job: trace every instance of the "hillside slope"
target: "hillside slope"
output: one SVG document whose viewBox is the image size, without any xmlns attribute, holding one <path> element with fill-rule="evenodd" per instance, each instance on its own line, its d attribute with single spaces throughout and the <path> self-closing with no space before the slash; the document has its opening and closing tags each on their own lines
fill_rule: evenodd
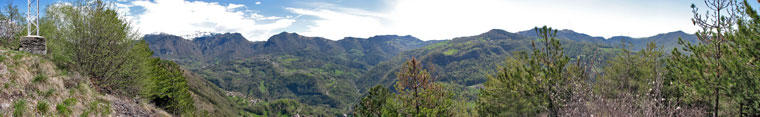
<svg viewBox="0 0 760 117">
<path fill-rule="evenodd" d="M 433 71 L 432 75 L 440 81 L 452 83 L 465 86 L 477 85 L 486 81 L 486 75 L 495 73 L 499 64 L 502 64 L 506 57 L 511 56 L 514 52 L 525 51 L 529 50 L 535 38 L 513 33 L 498 29 L 494 29 L 479 35 L 465 37 L 461 37 L 446 41 L 430 45 L 417 49 L 404 52 L 390 60 L 381 63 L 369 71 L 362 78 L 357 84 L 362 84 L 361 87 L 367 88 L 378 84 L 388 86 L 392 86 L 396 79 L 396 73 L 404 61 L 412 57 L 418 58 L 428 68 L 432 67 Z M 594 51 L 598 51 L 595 59 L 603 60 L 612 56 L 615 49 L 606 44 L 600 44 L 588 42 L 580 42 L 572 40 L 561 40 L 565 53 L 576 61 L 577 58 L 586 59 L 593 55 Z M 590 49 L 598 46 L 597 50 Z"/>
<path fill-rule="evenodd" d="M 645 48 L 647 43 L 654 42 L 658 45 L 664 48 L 667 53 L 674 48 L 684 47 L 678 44 L 678 39 L 680 38 L 687 42 L 694 44 L 699 43 L 699 42 L 695 34 L 689 34 L 682 31 L 678 31 L 663 33 L 647 37 L 636 38 L 625 36 L 616 36 L 608 38 L 598 37 L 591 36 L 583 33 L 575 32 L 574 31 L 565 29 L 566 30 L 558 30 L 556 38 L 561 39 L 572 40 L 578 42 L 589 42 L 599 44 L 606 44 L 614 46 L 618 46 L 624 42 L 631 45 L 629 49 L 636 51 Z M 536 30 L 527 30 L 518 32 L 518 34 L 529 37 L 537 38 Z"/>
<path fill-rule="evenodd" d="M 150 44 L 150 49 L 156 52 L 154 56 L 174 61 L 223 89 L 240 93 L 253 99 L 260 99 L 266 103 L 280 99 L 293 99 L 301 103 L 322 108 L 338 109 L 346 112 L 368 88 L 377 85 L 391 86 L 396 81 L 395 74 L 402 63 L 411 57 L 415 57 L 422 61 L 426 66 L 434 69 L 433 75 L 440 81 L 458 85 L 457 87 L 476 87 L 485 81 L 487 75 L 495 72 L 498 65 L 503 63 L 504 59 L 516 52 L 530 49 L 533 41 L 536 41 L 535 33 L 524 31 L 515 33 L 494 29 L 479 35 L 455 38 L 451 40 L 435 41 L 422 41 L 411 36 L 381 35 L 368 38 L 359 38 L 349 37 L 336 41 L 318 37 L 308 37 L 293 33 L 284 32 L 270 37 L 268 41 L 256 42 L 249 42 L 236 33 L 214 34 L 190 40 L 175 36 L 163 34 L 155 35 L 147 35 L 143 38 Z M 673 32 L 646 38 L 617 37 L 609 39 L 591 36 L 569 30 L 558 31 L 557 37 L 563 45 L 565 53 L 574 61 L 592 58 L 601 63 L 611 57 L 620 50 L 615 48 L 624 39 L 630 40 L 634 47 L 640 47 L 652 40 L 667 48 L 677 46 L 677 37 L 683 37 L 688 41 L 693 41 L 691 34 Z"/>
<path fill-rule="evenodd" d="M 0 116 L 11 116 L 15 115 L 34 116 L 150 116 L 173 116 L 141 98 L 111 95 L 107 95 L 99 92 L 93 86 L 91 81 L 75 72 L 72 72 L 66 68 L 62 68 L 58 67 L 45 57 L 22 52 L 0 49 L 0 90 Z M 207 81 L 187 71 L 185 75 L 196 106 L 198 115 L 213 116 L 236 116 L 241 109 L 235 106 L 235 103 L 225 95 L 226 91 L 219 88 Z"/>
<path fill-rule="evenodd" d="M 0 116 L 14 116 L 18 115 L 27 116 L 127 116 L 170 116 L 169 114 L 141 100 L 129 97 L 122 97 L 111 95 L 105 95 L 100 93 L 93 88 L 89 80 L 75 72 L 70 72 L 69 70 L 56 67 L 51 61 L 42 56 L 29 54 L 24 52 L 12 51 L 0 49 L 0 84 L 2 84 L 0 92 Z"/>
<path fill-rule="evenodd" d="M 266 42 L 249 42 L 237 33 L 214 34 L 189 40 L 176 36 L 162 34 L 156 35 L 147 35 L 143 38 L 150 44 L 151 50 L 155 51 L 154 55 L 163 59 L 175 61 L 181 65 L 224 89 L 241 93 L 256 99 L 261 99 L 265 101 L 273 101 L 277 99 L 295 99 L 302 103 L 324 107 L 343 109 L 347 110 L 361 95 L 354 83 L 356 79 L 376 64 L 391 58 L 401 52 L 421 47 L 439 41 L 423 41 L 411 36 L 381 35 L 368 38 L 357 38 L 349 37 L 336 41 L 318 37 L 308 37 L 293 33 L 284 32 L 273 36 Z"/>
</svg>

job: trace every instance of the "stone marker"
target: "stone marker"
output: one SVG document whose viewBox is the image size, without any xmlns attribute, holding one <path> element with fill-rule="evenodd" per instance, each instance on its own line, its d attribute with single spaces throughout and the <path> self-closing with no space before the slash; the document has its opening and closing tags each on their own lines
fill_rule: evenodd
<svg viewBox="0 0 760 117">
<path fill-rule="evenodd" d="M 46 40 L 44 37 L 38 36 L 25 36 L 20 38 L 20 46 L 19 51 L 23 51 L 35 54 L 45 55 L 47 51 L 46 50 Z"/>
</svg>

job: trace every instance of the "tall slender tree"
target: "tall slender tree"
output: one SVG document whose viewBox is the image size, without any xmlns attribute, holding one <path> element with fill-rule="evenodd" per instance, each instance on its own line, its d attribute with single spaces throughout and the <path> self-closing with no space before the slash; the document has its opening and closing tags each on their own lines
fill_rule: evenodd
<svg viewBox="0 0 760 117">
<path fill-rule="evenodd" d="M 399 91 L 398 99 L 401 101 L 403 106 L 410 109 L 405 109 L 400 112 L 406 116 L 450 116 L 453 114 L 448 109 L 450 108 L 451 104 L 450 94 L 439 84 L 434 83 L 435 77 L 431 76 L 429 70 L 424 69 L 420 61 L 418 61 L 415 57 L 406 62 L 397 74 L 398 81 L 395 86 L 396 90 Z"/>
<path fill-rule="evenodd" d="M 705 61 L 715 65 L 709 66 L 708 70 L 715 70 L 710 72 L 714 73 L 714 77 L 707 77 L 710 81 L 709 85 L 714 91 L 714 111 L 713 116 L 718 116 L 719 110 L 721 90 L 726 89 L 725 84 L 726 79 L 720 78 L 723 73 L 723 68 L 721 67 L 721 59 L 723 56 L 724 51 L 722 49 L 726 41 L 725 35 L 733 32 L 732 27 L 734 24 L 737 17 L 737 12 L 741 10 L 737 5 L 737 1 L 733 0 L 705 0 L 704 3 L 711 11 L 709 11 L 704 14 L 699 13 L 699 9 L 693 4 L 691 5 L 694 16 L 692 19 L 693 24 L 703 29 L 697 32 L 698 39 L 703 43 L 712 46 L 702 57 L 709 57 L 714 60 Z"/>
</svg>

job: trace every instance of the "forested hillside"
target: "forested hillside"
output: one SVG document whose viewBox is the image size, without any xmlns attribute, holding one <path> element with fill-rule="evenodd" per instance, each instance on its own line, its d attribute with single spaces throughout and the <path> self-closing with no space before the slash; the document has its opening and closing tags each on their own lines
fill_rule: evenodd
<svg viewBox="0 0 760 117">
<path fill-rule="evenodd" d="M 294 99 L 298 102 L 323 108 L 336 108 L 330 112 L 338 113 L 345 112 L 358 101 L 359 97 L 375 85 L 392 86 L 397 81 L 396 74 L 404 61 L 412 57 L 418 58 L 431 69 L 431 73 L 438 81 L 445 82 L 448 89 L 464 91 L 456 99 L 466 102 L 474 102 L 477 97 L 477 90 L 487 79 L 488 75 L 497 73 L 497 66 L 504 65 L 502 61 L 508 57 L 531 49 L 532 42 L 538 40 L 535 32 L 524 31 L 520 33 L 511 33 L 503 30 L 495 29 L 479 35 L 440 41 L 422 41 L 410 36 L 395 36 L 391 35 L 377 36 L 366 39 L 349 37 L 336 41 L 315 37 L 307 37 L 292 33 L 281 33 L 272 37 L 266 42 L 248 42 L 238 33 L 213 34 L 196 38 L 192 40 L 166 34 L 145 35 L 144 39 L 150 44 L 155 56 L 175 61 L 224 89 L 244 94 L 249 98 L 270 101 L 281 99 Z M 641 43 L 648 40 L 667 42 L 674 42 L 683 36 L 685 40 L 695 41 L 695 36 L 678 31 L 640 39 L 629 38 L 625 41 L 614 39 L 597 38 L 568 30 L 558 31 L 557 37 L 564 48 L 563 52 L 575 62 L 579 59 L 594 59 L 597 68 L 605 66 L 604 62 L 622 52 L 621 47 L 634 51 L 648 43 Z M 666 47 L 681 47 L 676 44 L 670 43 Z M 474 111 L 473 106 L 468 109 Z"/>
<path fill-rule="evenodd" d="M 438 41 L 423 41 L 411 36 L 384 35 L 367 38 L 354 38 L 350 37 L 337 41 L 316 37 L 307 37 L 292 33 L 282 33 L 272 36 L 267 42 L 253 42 L 247 41 L 238 33 L 228 33 L 226 34 L 214 34 L 200 37 L 190 40 L 175 36 L 163 34 L 147 35 L 143 38 L 150 44 L 155 56 L 175 61 L 224 89 L 244 94 L 252 99 L 267 101 L 274 101 L 280 99 L 294 99 L 298 102 L 323 108 L 334 108 L 333 114 L 339 114 L 348 110 L 362 94 L 354 82 L 376 64 L 391 58 L 401 52 L 421 47 Z"/>
<path fill-rule="evenodd" d="M 760 16 L 748 1 L 718 0 L 705 0 L 707 13 L 703 13 L 696 5 L 691 5 L 693 16 L 691 23 L 701 29 L 695 33 L 679 31 L 665 32 L 647 37 L 614 36 L 609 38 L 593 36 L 568 29 L 559 30 L 548 26 L 537 27 L 525 31 L 511 32 L 500 29 L 492 29 L 476 35 L 469 35 L 443 40 L 427 40 L 408 35 L 379 35 L 366 38 L 350 37 L 339 39 L 306 36 L 289 32 L 276 33 L 264 41 L 249 41 L 243 33 L 209 33 L 190 38 L 165 33 L 139 34 L 130 20 L 114 2 L 99 0 L 61 1 L 47 6 L 39 20 L 39 33 L 23 27 L 32 25 L 16 7 L 10 4 L 0 12 L 0 107 L 0 116 L 262 116 L 272 117 L 289 116 L 351 116 L 364 117 L 407 116 L 424 117 L 471 116 L 740 116 L 760 116 L 760 68 L 758 62 L 760 55 Z M 44 43 L 45 52 L 26 49 L 33 42 L 21 41 L 22 37 Z M 224 10 L 239 8 L 230 3 Z"/>
<path fill-rule="evenodd" d="M 0 15 L 0 20 L 10 22 L 2 22 L 0 57 L 0 83 L 4 84 L 0 93 L 1 101 L 0 116 L 169 116 L 236 116 L 242 108 L 226 95 L 226 91 L 182 68 L 174 62 L 152 57 L 152 52 L 146 42 L 138 38 L 128 21 L 119 15 L 113 6 L 106 1 L 95 0 L 62 2 L 48 6 L 45 10 L 46 14 L 39 19 L 40 33 L 34 33 L 32 37 L 40 36 L 46 40 L 40 41 L 47 51 L 37 52 L 20 51 L 20 40 L 21 36 L 28 36 L 27 31 L 21 31 L 26 24 L 19 17 L 17 9 L 10 4 L 4 11 L 10 11 Z"/>
</svg>

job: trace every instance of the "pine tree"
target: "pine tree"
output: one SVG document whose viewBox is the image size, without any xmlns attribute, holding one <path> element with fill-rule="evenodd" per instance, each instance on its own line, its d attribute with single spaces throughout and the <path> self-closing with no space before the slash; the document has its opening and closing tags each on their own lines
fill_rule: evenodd
<svg viewBox="0 0 760 117">
<path fill-rule="evenodd" d="M 506 59 L 505 66 L 499 68 L 499 72 L 494 76 L 488 75 L 488 81 L 483 84 L 484 87 L 479 91 L 478 100 L 478 114 L 485 116 L 537 116 L 541 111 L 543 113 L 546 102 L 542 97 L 547 96 L 538 91 L 538 85 L 532 75 L 537 73 L 539 71 L 532 71 L 524 65 L 526 59 L 516 59 L 511 57 Z M 518 55 L 527 56 L 526 53 L 522 53 Z"/>
<path fill-rule="evenodd" d="M 395 88 L 399 93 L 397 97 L 401 104 L 405 109 L 401 109 L 400 113 L 405 116 L 451 116 L 452 114 L 448 109 L 450 108 L 451 104 L 450 94 L 439 84 L 434 83 L 435 79 L 427 70 L 423 68 L 421 63 L 415 58 L 413 58 L 406 62 L 397 74 L 398 81 L 396 83 Z"/>
<path fill-rule="evenodd" d="M 535 30 L 539 36 L 540 45 L 536 45 L 535 40 L 532 44 L 532 55 L 524 52 L 518 54 L 518 59 L 507 59 L 507 66 L 500 69 L 499 73 L 494 77 L 489 77 L 489 79 L 484 85 L 484 89 L 481 89 L 478 108 L 481 115 L 492 116 L 529 116 L 544 112 L 548 112 L 549 116 L 559 116 L 561 108 L 570 96 L 568 88 L 569 79 L 565 78 L 566 71 L 566 66 L 569 60 L 563 53 L 563 49 L 558 39 L 555 39 L 557 30 L 545 26 L 541 28 L 536 27 Z M 515 104 L 499 104 L 506 102 Z M 526 107 L 513 107 L 518 105 Z"/>
<path fill-rule="evenodd" d="M 746 0 L 743 3 L 743 15 L 749 17 L 749 19 L 739 19 L 737 22 L 737 29 L 733 35 L 726 36 L 730 43 L 731 56 L 728 57 L 726 72 L 735 75 L 732 75 L 737 85 L 731 90 L 733 94 L 737 94 L 737 99 L 739 103 L 739 113 L 743 116 L 760 116 L 760 71 L 760 66 L 758 66 L 758 60 L 760 60 L 760 17 L 755 9 L 752 8 Z"/>
<path fill-rule="evenodd" d="M 368 96 L 364 97 L 355 109 L 355 115 L 363 117 L 375 117 L 394 116 L 398 116 L 396 104 L 395 95 L 391 93 L 389 89 L 381 85 L 379 85 L 370 89 Z"/>
<path fill-rule="evenodd" d="M 739 6 L 735 0 L 707 0 L 706 2 L 712 13 L 702 16 L 697 12 L 697 8 L 693 5 L 695 17 L 692 21 L 703 29 L 696 33 L 702 43 L 695 45 L 678 40 L 680 44 L 685 45 L 682 51 L 674 50 L 667 63 L 667 80 L 664 84 L 668 90 L 666 97 L 671 100 L 675 100 L 684 105 L 703 108 L 710 107 L 714 116 L 722 115 L 735 116 L 749 115 L 753 117 L 757 115 L 758 84 L 758 67 L 754 61 L 757 60 L 757 38 L 758 33 L 755 29 L 757 20 L 757 14 L 745 1 Z M 750 16 L 749 20 L 738 15 Z"/>
</svg>

